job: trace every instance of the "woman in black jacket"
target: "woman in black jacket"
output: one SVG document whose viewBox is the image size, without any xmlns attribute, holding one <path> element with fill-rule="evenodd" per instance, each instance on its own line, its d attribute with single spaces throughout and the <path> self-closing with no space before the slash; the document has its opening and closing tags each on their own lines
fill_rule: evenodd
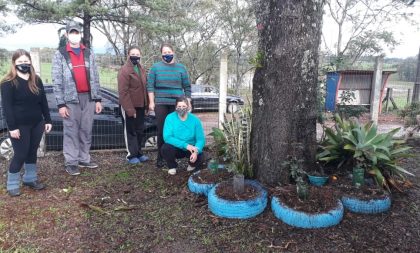
<svg viewBox="0 0 420 253">
<path fill-rule="evenodd" d="M 7 124 L 14 152 L 9 168 L 7 180 L 7 190 L 10 196 L 16 196 L 20 195 L 20 180 L 21 182 L 20 170 L 24 164 L 23 185 L 39 191 L 46 186 L 39 182 L 37 176 L 37 168 L 36 164 L 37 158 L 37 150 L 41 140 L 44 131 L 49 132 L 52 127 L 48 104 L 41 79 L 37 76 L 31 63 L 31 58 L 29 53 L 23 49 L 19 49 L 12 55 L 12 64 L 11 68 L 1 82 L 1 94 L 3 111 Z"/>
</svg>

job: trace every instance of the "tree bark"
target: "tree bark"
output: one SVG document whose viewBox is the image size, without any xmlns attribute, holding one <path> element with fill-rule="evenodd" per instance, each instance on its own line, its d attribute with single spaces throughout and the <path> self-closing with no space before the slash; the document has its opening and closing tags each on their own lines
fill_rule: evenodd
<svg viewBox="0 0 420 253">
<path fill-rule="evenodd" d="M 91 27 L 92 17 L 88 12 L 84 12 L 83 21 L 83 41 L 84 45 L 88 48 L 91 48 L 92 38 L 90 29 Z"/>
<path fill-rule="evenodd" d="M 305 160 L 306 166 L 315 163 L 316 145 L 316 95 L 318 71 L 318 53 L 321 31 L 324 0 L 259 0 L 256 6 L 257 26 L 259 33 L 259 48 L 257 56 L 262 66 L 256 69 L 253 81 L 253 125 L 251 145 L 254 170 L 258 180 L 269 185 L 289 183 L 289 171 L 283 168 L 282 164 L 290 155 Z"/>
</svg>

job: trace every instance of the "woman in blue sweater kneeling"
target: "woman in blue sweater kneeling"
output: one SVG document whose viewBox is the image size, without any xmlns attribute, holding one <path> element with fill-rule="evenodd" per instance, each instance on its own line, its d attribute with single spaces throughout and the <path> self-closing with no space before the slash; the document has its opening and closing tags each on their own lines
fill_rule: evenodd
<svg viewBox="0 0 420 253">
<path fill-rule="evenodd" d="M 188 102 L 187 97 L 183 96 L 176 99 L 175 110 L 166 117 L 164 125 L 163 134 L 164 143 L 161 149 L 161 154 L 166 163 L 169 168 L 168 173 L 171 175 L 175 175 L 177 170 L 177 164 L 176 159 L 185 157 L 189 158 L 189 163 L 187 171 L 192 171 L 200 167 L 203 161 L 203 150 L 205 143 L 205 136 L 201 121 L 198 117 L 189 112 Z"/>
</svg>

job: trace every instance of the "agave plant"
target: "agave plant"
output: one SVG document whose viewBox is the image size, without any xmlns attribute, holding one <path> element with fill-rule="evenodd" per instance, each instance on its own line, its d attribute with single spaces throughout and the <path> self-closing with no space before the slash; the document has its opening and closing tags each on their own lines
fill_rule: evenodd
<svg viewBox="0 0 420 253">
<path fill-rule="evenodd" d="M 245 106 L 240 109 L 238 115 L 231 115 L 231 118 L 227 118 L 225 115 L 225 122 L 221 125 L 223 125 L 223 131 L 227 145 L 226 153 L 232 165 L 232 169 L 238 173 L 243 175 L 249 178 L 253 177 L 253 172 L 251 158 L 250 147 L 251 143 L 250 143 L 252 124 L 251 120 L 252 114 L 252 108 L 249 106 Z"/>
<path fill-rule="evenodd" d="M 239 174 L 241 174 L 248 178 L 253 177 L 253 172 L 251 160 L 250 143 L 252 124 L 251 122 L 252 110 L 250 106 L 241 107 L 237 115 L 232 114 L 227 117 L 225 115 L 225 121 L 222 125 L 223 129 L 213 128 L 213 130 L 210 134 L 214 139 L 217 151 L 217 155 L 219 159 L 230 164 L 229 168 Z"/>
<path fill-rule="evenodd" d="M 374 176 L 379 185 L 389 190 L 389 184 L 394 185 L 393 177 L 397 176 L 403 179 L 405 174 L 412 175 L 410 172 L 397 165 L 400 158 L 407 156 L 407 151 L 411 148 L 404 145 L 404 142 L 392 139 L 394 135 L 400 128 L 394 129 L 387 133 L 378 133 L 376 125 L 372 123 L 361 125 L 357 121 L 343 120 L 336 114 L 336 133 L 331 129 L 327 129 L 326 134 L 326 138 L 320 146 L 321 150 L 317 157 L 321 161 L 329 162 L 340 161 L 339 164 L 348 163 L 355 167 L 363 168 L 367 172 Z"/>
</svg>

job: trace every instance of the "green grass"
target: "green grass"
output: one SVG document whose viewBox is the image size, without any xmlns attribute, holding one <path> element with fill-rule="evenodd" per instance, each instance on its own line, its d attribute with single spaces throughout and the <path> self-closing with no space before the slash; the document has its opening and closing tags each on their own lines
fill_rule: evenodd
<svg viewBox="0 0 420 253">
<path fill-rule="evenodd" d="M 117 78 L 118 70 L 113 69 L 109 68 L 99 68 L 100 83 L 102 87 L 105 87 L 109 89 L 116 90 L 117 90 Z M 50 63 L 41 63 L 41 66 L 40 75 L 42 79 L 45 84 L 51 84 L 52 80 L 51 76 L 51 72 L 52 64 Z M 2 71 L 1 68 L 0 71 Z"/>
</svg>

